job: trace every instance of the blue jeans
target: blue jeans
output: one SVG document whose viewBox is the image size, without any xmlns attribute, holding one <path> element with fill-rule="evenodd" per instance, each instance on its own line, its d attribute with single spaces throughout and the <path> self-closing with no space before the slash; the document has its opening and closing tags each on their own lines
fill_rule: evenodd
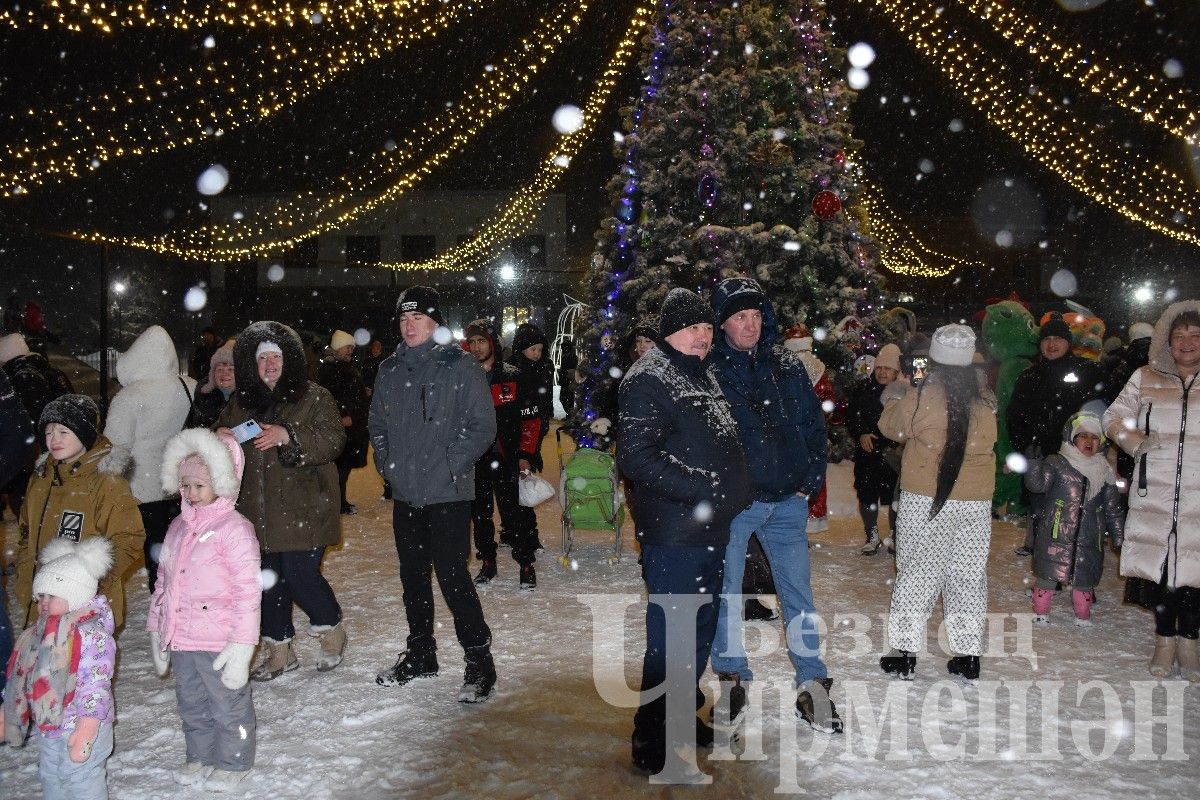
<svg viewBox="0 0 1200 800">
<path fill-rule="evenodd" d="M 794 666 L 797 687 L 808 680 L 827 677 L 827 670 L 819 655 L 820 643 L 811 586 L 811 574 L 807 535 L 808 503 L 804 497 L 794 496 L 779 502 L 756 501 L 733 520 L 725 556 L 724 579 L 715 641 L 713 646 L 712 667 L 715 672 L 739 674 L 743 682 L 753 680 L 743 642 L 742 607 L 742 585 L 749 536 L 756 533 L 770 564 L 775 584 L 783 609 L 790 658 Z"/>
<path fill-rule="evenodd" d="M 643 561 L 648 595 L 707 594 L 715 599 L 700 606 L 696 616 L 696 648 L 689 681 L 697 694 L 696 708 L 703 706 L 703 696 L 698 690 L 699 677 L 707 667 L 717 623 L 715 598 L 721 586 L 723 554 L 720 549 L 701 546 L 673 546 L 645 544 L 643 548 Z M 661 605 L 650 601 L 646 614 L 647 638 L 641 685 L 642 691 L 655 690 L 667 679 L 667 633 L 666 616 Z M 634 717 L 634 737 L 643 742 L 665 744 L 666 702 L 661 696 L 639 708 Z"/>
</svg>

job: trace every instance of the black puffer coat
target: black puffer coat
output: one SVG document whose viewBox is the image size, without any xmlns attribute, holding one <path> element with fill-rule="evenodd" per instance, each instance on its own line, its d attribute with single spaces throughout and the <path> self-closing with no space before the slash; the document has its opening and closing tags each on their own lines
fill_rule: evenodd
<svg viewBox="0 0 1200 800">
<path fill-rule="evenodd" d="M 1096 496 L 1085 502 L 1088 480 L 1062 456 L 1056 453 L 1043 460 L 1031 462 L 1024 478 L 1026 488 L 1032 492 L 1042 494 L 1038 506 L 1044 511 L 1037 519 L 1032 571 L 1040 578 L 1087 588 L 1096 586 L 1102 574 L 1104 561 L 1104 533 L 1108 531 L 1114 547 L 1121 547 L 1124 536 L 1124 519 L 1121 511 L 1119 493 L 1115 485 L 1106 483 Z"/>
<path fill-rule="evenodd" d="M 553 414 L 553 368 L 549 356 L 549 346 L 546 337 L 536 325 L 524 323 L 518 327 L 513 339 L 512 350 L 508 363 L 518 370 L 518 395 L 528 400 L 522 406 L 522 457 L 529 460 L 532 470 L 539 473 L 542 469 L 541 444 L 548 430 Z M 543 353 L 539 362 L 530 361 L 522 351 L 536 344 L 543 344 Z"/>
<path fill-rule="evenodd" d="M 731 520 L 750 504 L 750 484 L 736 423 L 708 362 L 679 353 L 663 339 L 635 363 L 621 380 L 617 454 L 621 472 L 635 484 L 637 535 L 642 542 L 657 545 L 726 547 Z"/>
<path fill-rule="evenodd" d="M 338 406 L 340 414 L 351 419 L 351 425 L 345 428 L 346 444 L 336 461 L 340 466 L 352 468 L 365 467 L 369 438 L 367 425 L 370 402 L 366 386 L 357 367 L 351 363 L 329 356 L 322 362 L 319 372 L 318 383 L 330 392 Z"/>
<path fill-rule="evenodd" d="M 897 444 L 881 434 L 878 425 L 883 409 L 880 397 L 885 387 L 877 381 L 873 375 L 850 398 L 847 415 L 847 429 L 854 442 L 854 487 L 861 498 L 868 498 L 874 503 L 881 496 L 890 496 L 893 492 L 898 475 L 887 462 L 888 451 Z M 865 451 L 861 445 L 861 437 L 868 434 L 876 436 L 872 452 Z"/>
<path fill-rule="evenodd" d="M 1030 448 L 1037 448 L 1044 457 L 1057 452 L 1061 443 L 1063 426 L 1088 400 L 1104 397 L 1106 382 L 1096 363 L 1070 353 L 1050 362 L 1040 356 L 1018 377 L 1007 411 L 1008 430 L 1015 451 L 1023 452 Z"/>
</svg>

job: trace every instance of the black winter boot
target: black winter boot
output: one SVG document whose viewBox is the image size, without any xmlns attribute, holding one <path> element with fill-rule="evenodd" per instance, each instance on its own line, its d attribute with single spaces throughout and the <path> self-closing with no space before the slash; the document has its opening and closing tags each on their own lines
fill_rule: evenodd
<svg viewBox="0 0 1200 800">
<path fill-rule="evenodd" d="M 838 734 L 843 733 L 843 724 L 829 695 L 833 680 L 827 677 L 814 679 L 806 682 L 802 685 L 795 704 L 797 716 L 815 730 L 827 733 Z"/>
<path fill-rule="evenodd" d="M 409 650 L 400 653 L 396 665 L 376 675 L 377 684 L 383 686 L 402 686 L 417 678 L 427 678 L 436 676 L 439 669 L 436 656 L 436 646 L 410 646 Z"/>
<path fill-rule="evenodd" d="M 757 599 L 752 597 L 745 600 L 744 605 L 744 620 L 770 621 L 778 619 L 779 615 L 777 611 L 767 606 Z"/>
<path fill-rule="evenodd" d="M 895 675 L 904 680 L 912 680 L 915 672 L 916 656 L 908 651 L 894 650 L 880 659 L 880 667 L 886 673 Z"/>
<path fill-rule="evenodd" d="M 959 675 L 967 679 L 972 680 L 978 679 L 980 672 L 980 656 L 961 655 L 951 658 L 947 663 L 947 668 L 949 673 Z"/>
<path fill-rule="evenodd" d="M 482 559 L 480 571 L 474 579 L 475 585 L 483 585 L 488 583 L 497 576 L 496 560 L 492 559 Z"/>
<path fill-rule="evenodd" d="M 464 703 L 477 703 L 485 701 L 490 695 L 496 681 L 496 674 L 489 643 L 473 648 L 466 648 L 464 654 L 466 665 L 463 685 L 460 691 L 459 700 Z"/>
<path fill-rule="evenodd" d="M 718 673 L 717 676 L 720 682 L 722 695 L 729 697 L 728 718 L 723 714 L 718 718 L 716 705 L 712 708 L 710 718 L 714 726 L 726 729 L 734 730 L 739 726 L 748 708 L 748 699 L 746 689 L 741 683 L 740 674 L 736 673 Z"/>
<path fill-rule="evenodd" d="M 519 578 L 519 588 L 522 590 L 530 591 L 536 588 L 537 584 L 536 571 L 533 564 L 529 564 L 520 567 Z"/>
</svg>

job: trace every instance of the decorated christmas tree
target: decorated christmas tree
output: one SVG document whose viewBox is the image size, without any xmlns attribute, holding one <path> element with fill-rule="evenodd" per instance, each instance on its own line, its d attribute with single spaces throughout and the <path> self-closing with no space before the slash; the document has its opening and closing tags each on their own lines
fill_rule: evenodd
<svg viewBox="0 0 1200 800">
<path fill-rule="evenodd" d="M 641 67 L 645 81 L 636 103 L 626 111 L 625 134 L 618 144 L 623 165 L 610 182 L 611 215 L 602 222 L 586 284 L 589 308 L 580 349 L 582 373 L 575 420 L 583 430 L 610 407 L 613 387 L 628 363 L 627 341 L 636 321 L 656 313 L 669 288 L 683 286 L 706 292 L 725 276 L 748 275 L 758 280 L 773 300 L 782 328 L 802 322 L 813 332 L 816 350 L 841 396 L 852 382 L 856 353 L 873 350 L 878 290 L 871 243 L 863 234 L 855 205 L 859 171 L 853 157 L 860 144 L 852 136 L 847 114 L 855 95 L 844 83 L 845 53 L 833 44 L 824 3 L 817 0 L 744 0 L 738 4 L 705 0 L 674 0 L 660 4 L 661 17 L 646 39 Z"/>
</svg>

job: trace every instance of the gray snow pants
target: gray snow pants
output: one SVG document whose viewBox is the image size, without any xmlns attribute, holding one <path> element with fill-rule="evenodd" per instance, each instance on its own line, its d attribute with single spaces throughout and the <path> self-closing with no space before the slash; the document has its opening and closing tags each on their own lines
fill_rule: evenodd
<svg viewBox="0 0 1200 800">
<path fill-rule="evenodd" d="M 253 766 L 256 752 L 256 723 L 250 683 L 237 690 L 230 690 L 221 683 L 221 672 L 211 668 L 217 653 L 198 651 L 171 651 L 171 666 L 175 679 L 176 694 L 185 737 L 186 760 L 228 771 L 247 771 Z"/>
<path fill-rule="evenodd" d="M 111 723 L 100 724 L 89 758 L 83 763 L 75 763 L 70 759 L 68 746 L 69 734 L 58 737 L 39 736 L 39 777 L 45 800 L 108 800 L 109 796 L 106 783 L 106 763 L 113 750 L 113 727 Z"/>
<path fill-rule="evenodd" d="M 897 545 L 897 575 L 892 596 L 888 630 L 889 645 L 894 649 L 922 653 L 927 622 L 939 595 L 943 598 L 945 621 L 951 649 L 958 655 L 982 655 L 987 599 L 987 560 L 991 532 L 990 501 L 947 501 L 935 519 L 928 520 L 933 498 L 901 491 L 898 526 L 905 532 Z"/>
</svg>

